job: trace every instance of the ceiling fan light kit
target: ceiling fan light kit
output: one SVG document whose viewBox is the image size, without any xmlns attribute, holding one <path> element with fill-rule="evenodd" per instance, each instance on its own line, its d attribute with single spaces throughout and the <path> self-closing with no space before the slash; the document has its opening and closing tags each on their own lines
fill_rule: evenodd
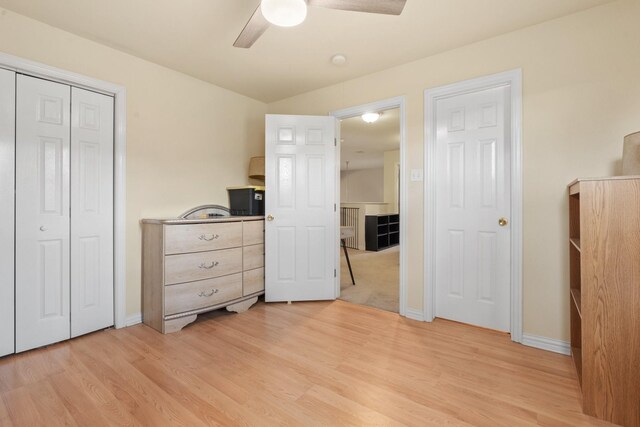
<svg viewBox="0 0 640 427">
<path fill-rule="evenodd" d="M 260 6 L 261 11 L 266 20 L 273 25 L 284 27 L 292 27 L 300 24 L 306 19 L 307 11 L 307 5 L 305 0 L 262 0 Z"/>
<path fill-rule="evenodd" d="M 256 9 L 235 41 L 233 46 L 240 48 L 250 48 L 261 35 L 272 25 L 287 27 L 298 25 L 305 20 L 307 13 L 307 6 L 320 7 L 339 10 L 390 15 L 401 15 L 407 0 L 261 0 L 260 4 Z"/>
<path fill-rule="evenodd" d="M 364 122 L 368 123 L 372 123 L 376 122 L 379 118 L 380 117 L 380 113 L 374 112 L 370 112 L 363 114 L 361 117 Z"/>
</svg>

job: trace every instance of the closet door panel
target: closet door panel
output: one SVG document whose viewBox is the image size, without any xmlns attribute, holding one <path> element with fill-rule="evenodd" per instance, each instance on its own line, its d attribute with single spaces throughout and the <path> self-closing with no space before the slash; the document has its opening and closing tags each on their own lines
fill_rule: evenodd
<svg viewBox="0 0 640 427">
<path fill-rule="evenodd" d="M 14 216 L 14 191 L 15 121 L 15 73 L 0 68 L 0 222 L 0 357 L 14 352 Z"/>
<path fill-rule="evenodd" d="M 71 169 L 71 333 L 73 337 L 114 325 L 113 272 L 113 112 L 114 106 L 112 97 L 72 87 Z"/>
<path fill-rule="evenodd" d="M 70 338 L 70 245 L 70 86 L 22 75 L 17 75 L 16 116 L 16 193 L 15 252 L 16 352 L 24 351 Z"/>
</svg>

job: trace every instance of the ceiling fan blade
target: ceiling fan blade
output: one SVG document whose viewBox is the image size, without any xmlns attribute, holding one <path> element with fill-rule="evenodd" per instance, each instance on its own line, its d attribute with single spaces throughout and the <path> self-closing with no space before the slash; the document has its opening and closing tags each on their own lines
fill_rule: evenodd
<svg viewBox="0 0 640 427">
<path fill-rule="evenodd" d="M 405 7 L 406 0 L 308 0 L 308 5 L 311 6 L 342 10 L 363 12 L 372 13 L 396 15 L 400 15 Z"/>
<path fill-rule="evenodd" d="M 250 48 L 254 43 L 266 30 L 270 24 L 264 17 L 261 11 L 260 5 L 259 5 L 233 44 L 234 47 L 245 48 Z"/>
</svg>

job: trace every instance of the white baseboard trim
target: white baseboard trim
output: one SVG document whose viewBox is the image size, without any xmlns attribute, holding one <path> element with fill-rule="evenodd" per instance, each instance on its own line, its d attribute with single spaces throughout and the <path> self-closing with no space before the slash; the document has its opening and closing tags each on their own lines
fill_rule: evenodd
<svg viewBox="0 0 640 427">
<path fill-rule="evenodd" d="M 562 354 L 567 355 L 571 355 L 571 350 L 570 343 L 566 341 L 544 337 L 523 333 L 521 344 L 532 347 L 544 350 Z"/>
<path fill-rule="evenodd" d="M 123 327 L 127 327 L 142 323 L 142 314 L 140 313 L 134 313 L 136 314 L 128 315 L 125 320 L 125 326 Z"/>
<path fill-rule="evenodd" d="M 420 321 L 424 321 L 424 315 L 422 311 L 409 308 L 405 308 L 405 317 L 406 317 L 413 320 Z"/>
</svg>

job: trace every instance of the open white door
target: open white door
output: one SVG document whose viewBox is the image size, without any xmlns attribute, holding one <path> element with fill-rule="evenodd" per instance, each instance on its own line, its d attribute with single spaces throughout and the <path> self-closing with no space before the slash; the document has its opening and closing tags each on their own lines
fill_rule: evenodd
<svg viewBox="0 0 640 427">
<path fill-rule="evenodd" d="M 339 232 L 336 199 L 336 153 L 337 121 L 334 117 L 312 116 L 266 115 L 266 142 L 265 249 L 265 298 L 267 302 L 281 301 L 324 300 L 336 298 L 336 262 L 339 245 Z"/>
</svg>

